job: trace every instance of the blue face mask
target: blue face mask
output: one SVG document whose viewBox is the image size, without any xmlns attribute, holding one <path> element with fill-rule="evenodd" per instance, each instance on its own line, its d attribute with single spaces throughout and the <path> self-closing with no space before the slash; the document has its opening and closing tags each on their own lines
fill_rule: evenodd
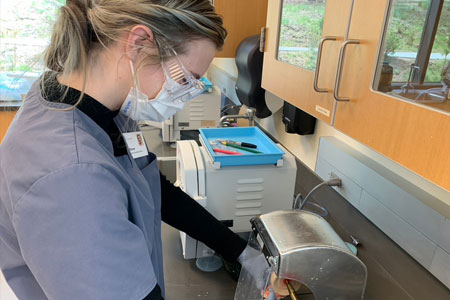
<svg viewBox="0 0 450 300">
<path fill-rule="evenodd" d="M 190 73 L 186 70 L 174 51 L 175 55 L 168 61 L 163 61 L 162 66 L 165 76 L 165 82 L 161 90 L 154 99 L 149 99 L 139 88 L 137 84 L 137 79 L 135 75 L 134 66 L 132 60 L 130 63 L 134 84 L 129 93 L 121 108 L 121 112 L 132 119 L 137 121 L 144 120 L 149 120 L 158 122 L 162 122 L 170 118 L 177 112 L 183 109 L 185 103 L 189 101 L 203 92 L 203 84 Z"/>
</svg>

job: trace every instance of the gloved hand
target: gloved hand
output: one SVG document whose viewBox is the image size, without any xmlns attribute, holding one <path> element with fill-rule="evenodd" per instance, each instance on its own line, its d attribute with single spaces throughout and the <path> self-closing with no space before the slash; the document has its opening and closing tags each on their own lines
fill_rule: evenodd
<svg viewBox="0 0 450 300">
<path fill-rule="evenodd" d="M 261 291 L 265 294 L 265 299 L 276 300 L 275 294 L 271 288 L 268 289 L 268 294 L 266 291 L 266 287 L 268 283 L 269 278 L 272 272 L 268 263 L 262 252 L 255 249 L 249 246 L 247 246 L 238 258 L 238 262 L 242 264 L 242 270 L 246 270 L 251 276 L 255 282 L 257 289 Z"/>
<path fill-rule="evenodd" d="M 274 292 L 270 287 L 268 291 L 269 293 L 269 295 L 264 299 L 269 300 L 276 300 L 280 298 L 277 298 Z"/>
</svg>

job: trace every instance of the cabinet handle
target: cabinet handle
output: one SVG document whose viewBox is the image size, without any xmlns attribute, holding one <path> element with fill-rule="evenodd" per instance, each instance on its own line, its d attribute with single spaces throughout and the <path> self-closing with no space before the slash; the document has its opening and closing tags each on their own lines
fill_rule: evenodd
<svg viewBox="0 0 450 300">
<path fill-rule="evenodd" d="M 318 82 L 320 69 L 322 54 L 323 46 L 326 41 L 336 41 L 337 39 L 337 37 L 323 37 L 320 42 L 318 50 L 318 54 L 317 59 L 315 72 L 314 83 L 314 89 L 316 92 L 323 93 L 327 93 L 328 91 L 327 89 L 323 89 L 318 87 Z"/>
<path fill-rule="evenodd" d="M 334 97 L 336 101 L 348 101 L 351 99 L 347 98 L 343 98 L 339 96 L 339 92 L 341 83 L 341 77 L 342 77 L 344 61 L 346 48 L 349 44 L 360 44 L 360 40 L 346 40 L 341 47 L 340 52 L 339 60 L 338 63 L 336 79 L 334 93 Z"/>
</svg>

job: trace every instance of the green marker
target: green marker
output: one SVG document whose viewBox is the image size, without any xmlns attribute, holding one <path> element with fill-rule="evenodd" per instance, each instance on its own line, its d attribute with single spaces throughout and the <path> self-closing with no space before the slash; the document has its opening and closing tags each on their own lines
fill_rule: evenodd
<svg viewBox="0 0 450 300">
<path fill-rule="evenodd" d="M 229 147 L 231 147 L 245 151 L 258 154 L 261 154 L 262 152 L 255 150 L 240 146 L 231 144 L 226 142 L 220 142 L 223 144 Z"/>
</svg>

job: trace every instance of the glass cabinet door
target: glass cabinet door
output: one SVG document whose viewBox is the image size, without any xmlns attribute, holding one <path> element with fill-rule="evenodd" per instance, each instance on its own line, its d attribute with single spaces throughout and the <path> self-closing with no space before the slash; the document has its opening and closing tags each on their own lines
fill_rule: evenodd
<svg viewBox="0 0 450 300">
<path fill-rule="evenodd" d="M 445 111 L 450 112 L 450 96 L 449 92 L 450 78 L 450 0 L 393 0 L 390 5 L 373 85 L 374 90 L 393 95 L 402 99 L 429 106 Z"/>
<path fill-rule="evenodd" d="M 265 48 L 262 83 L 262 87 L 268 91 L 311 115 L 331 125 L 335 103 L 333 95 L 340 48 L 346 37 L 349 25 L 353 0 L 269 0 L 267 18 Z"/>
<path fill-rule="evenodd" d="M 450 191 L 450 156 L 447 151 L 450 147 L 450 117 L 448 111 L 443 108 L 449 102 L 418 104 L 414 103 L 422 100 L 415 100 L 421 92 L 430 99 L 434 93 L 432 89 L 442 90 L 444 76 L 438 75 L 448 63 L 448 50 L 433 46 L 438 44 L 444 46 L 448 33 L 442 36 L 442 26 L 446 27 L 449 21 L 448 12 L 443 10 L 449 5 L 450 0 L 440 1 L 441 6 L 435 6 L 437 2 L 428 0 L 419 1 L 411 0 L 355 0 L 353 10 L 353 15 L 348 36 L 349 40 L 357 40 L 361 43 L 347 48 L 342 84 L 343 95 L 351 100 L 337 104 L 334 127 L 341 132 L 421 176 Z M 434 80 L 428 79 L 436 63 L 440 68 Z M 430 109 L 425 105 L 442 106 Z"/>
<path fill-rule="evenodd" d="M 278 60 L 310 70 L 314 70 L 316 66 L 318 46 L 322 35 L 325 14 L 326 0 L 284 0 L 282 5 L 278 53 Z"/>
</svg>

